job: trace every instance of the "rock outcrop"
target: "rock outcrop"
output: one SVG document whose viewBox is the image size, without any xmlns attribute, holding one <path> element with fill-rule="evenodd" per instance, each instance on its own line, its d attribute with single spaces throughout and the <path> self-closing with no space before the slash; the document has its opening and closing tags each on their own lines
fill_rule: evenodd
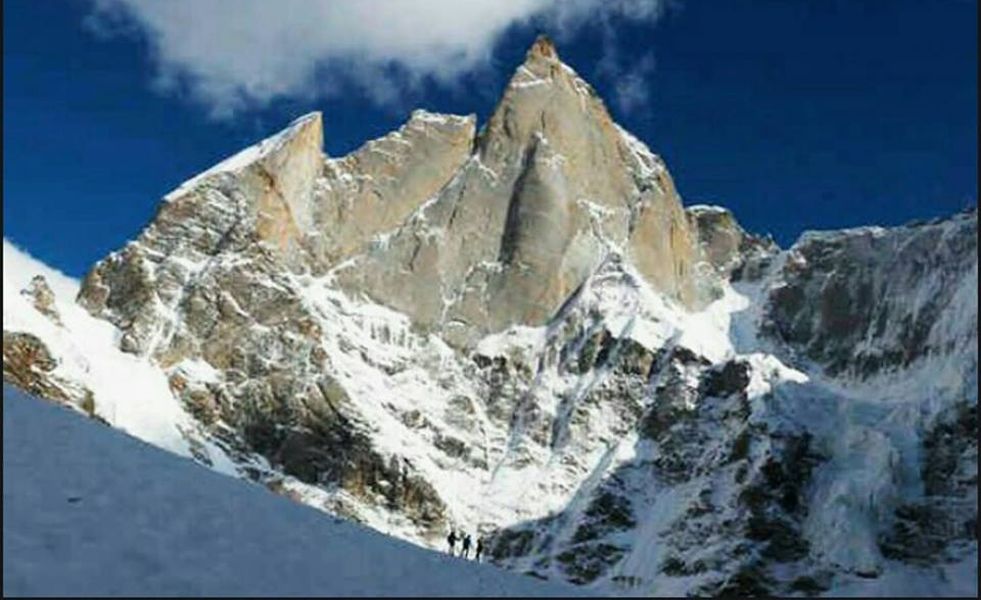
<svg viewBox="0 0 981 600">
<path fill-rule="evenodd" d="M 753 235 L 743 229 L 729 210 L 722 207 L 705 205 L 694 205 L 686 208 L 689 222 L 696 235 L 703 260 L 707 262 L 722 281 L 756 280 L 763 274 L 779 251 L 778 247 L 772 238 Z"/>
<path fill-rule="evenodd" d="M 21 291 L 21 294 L 29 299 L 35 309 L 57 325 L 61 326 L 62 324 L 60 316 L 55 305 L 55 297 L 45 278 L 40 275 L 36 275 L 31 280 L 27 288 Z"/>
<path fill-rule="evenodd" d="M 64 378 L 54 373 L 57 362 L 43 341 L 31 333 L 8 331 L 4 330 L 2 342 L 3 354 L 3 376 L 5 380 L 28 392 L 49 399 L 58 401 L 82 410 L 91 416 L 94 411 L 94 400 L 92 392 L 76 382 Z"/>
</svg>

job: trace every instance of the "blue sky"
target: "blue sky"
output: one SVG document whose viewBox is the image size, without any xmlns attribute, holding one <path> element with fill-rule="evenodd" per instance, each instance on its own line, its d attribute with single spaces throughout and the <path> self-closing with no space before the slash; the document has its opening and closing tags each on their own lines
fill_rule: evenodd
<svg viewBox="0 0 981 600">
<path fill-rule="evenodd" d="M 242 10 L 220 0 L 200 4 L 209 14 L 180 14 L 181 3 L 138 4 L 139 0 L 4 0 L 3 235 L 51 265 L 80 277 L 94 262 L 134 237 L 153 215 L 160 197 L 180 182 L 311 110 L 323 110 L 327 153 L 338 156 L 398 126 L 414 107 L 487 117 L 505 83 L 539 30 L 557 37 L 560 55 L 600 91 L 617 120 L 665 158 L 686 204 L 709 202 L 729 206 L 748 230 L 773 234 L 785 248 L 804 230 L 902 222 L 952 213 L 977 202 L 977 3 L 972 0 L 916 1 L 675 0 L 666 5 L 638 0 L 575 0 L 556 9 L 549 0 L 522 0 L 507 4 L 414 0 L 419 10 L 403 18 L 389 6 L 363 14 L 334 10 L 320 21 L 298 11 L 286 17 Z"/>
</svg>

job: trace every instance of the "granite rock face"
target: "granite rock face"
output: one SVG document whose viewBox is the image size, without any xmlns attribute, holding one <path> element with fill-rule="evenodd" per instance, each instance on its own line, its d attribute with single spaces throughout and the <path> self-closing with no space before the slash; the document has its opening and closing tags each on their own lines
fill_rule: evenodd
<svg viewBox="0 0 981 600">
<path fill-rule="evenodd" d="M 318 235 L 322 237 L 316 263 L 322 270 L 337 264 L 356 253 L 363 252 L 376 237 L 389 233 L 402 225 L 411 214 L 440 191 L 470 156 L 475 137 L 475 118 L 440 115 L 417 109 L 400 129 L 376 140 L 371 141 L 345 157 L 325 160 L 322 178 L 315 185 L 314 209 Z"/>
<path fill-rule="evenodd" d="M 651 285 L 688 307 L 700 304 L 692 271 L 696 258 L 695 240 L 665 166 L 646 147 L 617 126 L 591 87 L 560 61 L 551 43 L 542 37 L 529 51 L 525 63 L 519 67 L 490 119 L 476 139 L 473 152 L 444 188 L 399 229 L 336 273 L 342 285 L 406 313 L 421 327 L 441 332 L 450 342 L 465 347 L 481 336 L 514 325 L 542 325 L 611 251 L 627 254 Z"/>
<path fill-rule="evenodd" d="M 477 135 L 474 118 L 414 111 L 405 126 L 339 159 L 322 154 L 323 128 L 319 114 L 306 115 L 277 135 L 227 160 L 169 193 L 152 221 L 136 240 L 96 265 L 83 282 L 78 301 L 93 315 L 110 321 L 122 331 L 122 350 L 151 357 L 167 371 L 175 393 L 201 420 L 233 426 L 247 445 L 304 482 L 338 481 L 357 497 L 367 494 L 356 464 L 387 464 L 387 458 L 373 456 L 371 443 L 342 444 L 334 411 L 324 409 L 323 378 L 334 366 L 323 341 L 322 318 L 309 303 L 298 277 L 327 277 L 349 295 L 365 297 L 406 314 L 417 331 L 437 333 L 453 347 L 470 348 L 485 335 L 516 325 L 540 326 L 547 322 L 609 255 L 624 255 L 648 282 L 683 307 L 705 304 L 695 283 L 696 241 L 665 166 L 640 142 L 617 126 L 592 88 L 559 59 L 549 40 L 538 40 L 516 72 L 488 124 Z M 221 375 L 205 385 L 185 376 L 180 365 L 201 360 Z M 357 447 L 358 457 L 335 463 L 318 459 L 321 447 Z M 430 491 L 425 523 L 440 526 L 442 502 Z M 284 434 L 283 423 L 303 432 Z M 341 428 L 357 428 L 355 418 Z"/>
<path fill-rule="evenodd" d="M 216 271 L 239 270 L 247 277 L 236 282 L 241 289 L 254 271 L 302 270 L 308 266 L 310 227 L 313 219 L 310 200 L 314 181 L 322 169 L 322 128 L 319 113 L 300 118 L 285 131 L 231 158 L 186 183 L 165 198 L 153 220 L 135 240 L 97 264 L 84 279 L 78 301 L 91 313 L 111 321 L 124 332 L 123 349 L 138 354 L 155 354 L 165 349 L 181 319 L 174 319 L 174 313 L 196 301 L 190 297 L 198 280 L 216 276 Z M 239 259 L 259 261 L 258 269 L 244 269 Z M 226 302 L 226 312 L 236 310 Z"/>
<path fill-rule="evenodd" d="M 626 255 L 651 285 L 687 308 L 704 305 L 708 298 L 699 292 L 693 267 L 699 258 L 696 239 L 665 166 L 643 144 L 618 127 L 591 87 L 560 61 L 551 43 L 543 37 L 530 49 L 486 126 L 475 138 L 475 119 L 416 111 L 402 128 L 338 160 L 321 156 L 322 128 L 319 115 L 307 115 L 283 132 L 189 182 L 172 193 L 138 241 L 98 265 L 86 279 L 81 298 L 93 314 L 104 314 L 127 332 L 127 348 L 145 353 L 165 311 L 172 310 L 178 291 L 209 258 L 243 251 L 263 252 L 292 271 L 334 275 L 342 288 L 407 313 L 420 328 L 441 332 L 449 342 L 466 347 L 484 335 L 515 325 L 542 325 L 610 252 Z"/>
</svg>

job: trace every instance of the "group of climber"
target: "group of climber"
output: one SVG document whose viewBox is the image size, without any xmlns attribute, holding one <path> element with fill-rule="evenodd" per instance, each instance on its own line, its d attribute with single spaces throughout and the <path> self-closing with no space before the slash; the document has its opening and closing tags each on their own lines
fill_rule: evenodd
<svg viewBox="0 0 981 600">
<path fill-rule="evenodd" d="M 463 558 L 469 558 L 469 554 L 472 544 L 471 536 L 467 533 L 462 532 L 458 535 L 456 531 L 451 530 L 447 538 L 450 555 L 455 555 L 455 547 L 458 540 L 461 542 L 461 549 L 458 555 Z M 474 559 L 479 562 L 481 558 L 484 548 L 484 541 L 482 537 L 478 536 L 476 541 Z"/>
</svg>

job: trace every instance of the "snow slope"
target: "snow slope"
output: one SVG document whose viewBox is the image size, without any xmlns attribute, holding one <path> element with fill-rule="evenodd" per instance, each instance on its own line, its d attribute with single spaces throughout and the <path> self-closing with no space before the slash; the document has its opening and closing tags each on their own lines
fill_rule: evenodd
<svg viewBox="0 0 981 600">
<path fill-rule="evenodd" d="M 161 370 L 143 359 L 119 350 L 119 332 L 111 323 L 93 317 L 74 301 L 79 286 L 78 282 L 32 257 L 5 238 L 3 244 L 3 330 L 30 332 L 43 340 L 58 364 L 55 375 L 91 390 L 94 395 L 94 413 L 114 426 L 150 443 L 184 456 L 193 455 L 187 438 L 194 437 L 200 442 L 202 450 L 214 467 L 229 474 L 236 474 L 235 466 L 216 445 L 200 436 L 191 436 L 198 426 L 174 397 Z M 43 276 L 54 294 L 54 304 L 61 321 L 59 325 L 38 312 L 20 292 L 36 274 Z M 140 402 L 132 402 L 133 390 L 140 390 Z"/>
<path fill-rule="evenodd" d="M 583 593 L 575 588 L 540 581 L 422 549 L 286 500 L 260 487 L 214 473 L 62 408 L 30 397 L 4 385 L 3 454 L 3 595 L 223 595 L 246 596 L 402 595 L 413 596 L 482 595 L 505 596 L 561 596 Z"/>
</svg>

